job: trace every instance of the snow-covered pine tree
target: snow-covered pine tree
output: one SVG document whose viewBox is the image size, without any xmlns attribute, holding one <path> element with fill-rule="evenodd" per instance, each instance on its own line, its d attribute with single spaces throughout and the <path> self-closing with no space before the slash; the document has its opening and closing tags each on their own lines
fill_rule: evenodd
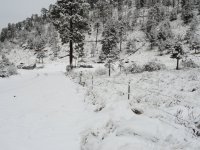
<svg viewBox="0 0 200 150">
<path fill-rule="evenodd" d="M 79 44 L 77 43 L 82 43 L 85 37 L 83 33 L 89 30 L 88 20 L 89 8 L 90 7 L 88 3 L 87 3 L 83 0 L 58 0 L 55 5 L 52 5 L 50 9 L 50 15 L 53 21 L 53 23 L 60 34 L 60 38 L 61 38 L 63 44 L 68 43 L 70 43 L 70 55 L 69 53 L 70 59 L 70 67 L 73 68 L 73 51 L 74 43 Z"/>
<path fill-rule="evenodd" d="M 156 28 L 159 24 L 161 22 L 166 19 L 166 13 L 164 8 L 162 4 L 156 4 L 155 6 L 151 8 L 148 14 L 148 17 L 146 25 L 146 34 L 151 44 L 151 46 L 150 44 L 151 49 L 156 45 L 157 39 L 157 33 Z"/>
<path fill-rule="evenodd" d="M 106 0 L 99 0 L 97 3 L 95 9 L 96 7 L 95 14 L 96 12 L 96 17 L 101 20 L 101 22 L 103 23 L 103 27 L 107 21 L 108 20 L 112 17 L 112 8 L 113 6 Z"/>
<path fill-rule="evenodd" d="M 184 5 L 182 9 L 181 17 L 184 23 L 187 24 L 191 22 L 194 16 L 192 9 L 192 7 L 191 3 L 187 2 L 189 3 L 184 4 Z"/>
<path fill-rule="evenodd" d="M 199 52 L 200 48 L 200 43 L 196 38 L 196 41 L 193 41 L 191 44 L 191 50 L 194 50 L 196 55 L 198 50 Z"/>
<path fill-rule="evenodd" d="M 176 41 L 175 45 L 174 46 L 174 51 L 172 55 L 171 56 L 172 59 L 176 59 L 177 61 L 176 70 L 179 70 L 179 62 L 181 58 L 182 60 L 183 53 L 183 49 L 180 41 Z"/>
<path fill-rule="evenodd" d="M 111 20 L 107 22 L 105 26 L 104 30 L 102 34 L 103 39 L 102 40 L 102 55 L 107 56 L 109 55 L 109 57 L 117 57 L 118 52 L 117 48 L 117 44 L 119 41 L 118 34 L 118 30 L 116 24 L 114 20 Z"/>
<path fill-rule="evenodd" d="M 161 56 L 163 52 L 167 47 L 168 41 L 172 38 L 173 38 L 172 30 L 171 29 L 170 22 L 168 20 L 164 20 L 166 21 L 161 22 L 159 26 L 158 27 L 159 29 L 157 35 L 158 42 L 158 46 L 160 53 Z"/>
</svg>

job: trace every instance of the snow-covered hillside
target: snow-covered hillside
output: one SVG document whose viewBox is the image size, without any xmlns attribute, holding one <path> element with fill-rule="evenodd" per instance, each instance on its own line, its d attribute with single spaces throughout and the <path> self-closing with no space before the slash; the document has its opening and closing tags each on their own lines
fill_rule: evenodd
<svg viewBox="0 0 200 150">
<path fill-rule="evenodd" d="M 47 9 L 43 8 L 41 15 L 33 15 L 29 18 L 15 24 L 8 24 L 8 27 L 2 29 L 0 36 L 0 150 L 112 150 L 200 150 L 200 37 L 200 2 L 196 0 L 102 0 L 71 1 L 59 0 Z"/>
</svg>

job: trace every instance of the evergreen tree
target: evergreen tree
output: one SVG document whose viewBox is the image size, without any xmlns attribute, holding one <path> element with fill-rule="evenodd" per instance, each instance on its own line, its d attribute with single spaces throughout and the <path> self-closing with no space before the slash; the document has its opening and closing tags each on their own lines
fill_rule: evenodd
<svg viewBox="0 0 200 150">
<path fill-rule="evenodd" d="M 7 38 L 7 32 L 8 32 L 7 28 L 3 28 L 1 32 L 0 39 L 1 42 L 4 42 Z"/>
<path fill-rule="evenodd" d="M 192 11 L 192 7 L 190 3 L 187 3 L 187 5 L 186 3 L 182 9 L 182 12 L 181 17 L 185 24 L 187 24 L 191 22 L 194 16 L 194 15 Z"/>
<path fill-rule="evenodd" d="M 57 3 L 50 8 L 50 12 L 53 23 L 57 29 L 60 34 L 61 39 L 63 44 L 70 42 L 70 67 L 73 68 L 72 63 L 73 65 L 73 48 L 74 43 L 82 43 L 85 37 L 83 33 L 89 30 L 88 22 L 89 4 L 87 3 L 83 0 L 58 0 Z"/>
<path fill-rule="evenodd" d="M 199 40 L 195 40 L 197 41 L 193 41 L 191 44 L 191 50 L 194 50 L 195 52 L 196 55 L 198 50 L 199 52 L 200 47 L 200 43 Z"/>
<path fill-rule="evenodd" d="M 178 60 L 177 61 L 176 70 L 179 70 L 179 62 L 181 58 L 182 60 L 183 53 L 183 49 L 181 44 L 180 41 L 177 41 L 174 46 L 174 51 L 172 55 L 171 54 L 171 58 Z"/>
<path fill-rule="evenodd" d="M 112 16 L 112 5 L 106 0 L 99 0 L 96 5 L 96 10 L 97 18 L 98 18 L 102 21 L 103 25 L 104 26 L 108 19 L 110 19 Z"/>
<path fill-rule="evenodd" d="M 169 42 L 172 37 L 173 39 L 173 35 L 171 29 L 170 22 L 168 21 L 164 21 L 160 23 L 159 28 L 157 35 L 158 42 L 158 46 L 161 56 L 162 54 L 162 53 L 167 47 L 168 44 L 169 46 Z"/>
<path fill-rule="evenodd" d="M 119 42 L 117 35 L 118 37 L 118 30 L 117 28 L 114 20 L 110 20 L 105 26 L 104 30 L 102 34 L 103 39 L 102 40 L 102 54 L 106 56 L 106 57 L 110 56 L 108 57 L 115 57 L 118 55 L 116 55 L 118 51 L 117 50 L 117 46 L 118 40 Z"/>
<path fill-rule="evenodd" d="M 43 20 L 46 20 L 48 16 L 48 10 L 46 8 L 42 8 L 41 11 L 41 16 Z"/>
</svg>

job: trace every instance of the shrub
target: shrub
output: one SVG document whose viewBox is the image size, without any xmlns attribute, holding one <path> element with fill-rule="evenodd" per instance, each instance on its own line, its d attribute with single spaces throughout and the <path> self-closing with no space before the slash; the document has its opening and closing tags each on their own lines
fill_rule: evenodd
<svg viewBox="0 0 200 150">
<path fill-rule="evenodd" d="M 0 77 L 8 77 L 12 75 L 17 74 L 17 69 L 14 64 L 10 63 L 10 61 L 4 56 L 6 55 L 3 55 L 1 60 L 0 61 Z"/>
<path fill-rule="evenodd" d="M 194 62 L 194 61 L 190 59 L 191 60 L 187 60 L 182 62 L 182 66 L 185 68 L 198 68 L 200 66 L 198 65 Z"/>
<path fill-rule="evenodd" d="M 134 62 L 132 62 L 132 64 L 127 67 L 125 67 L 125 72 L 128 73 L 141 73 L 143 71 L 142 67 L 141 67 Z"/>
<path fill-rule="evenodd" d="M 12 65 L 11 65 L 7 67 L 7 71 L 9 76 L 17 74 L 17 69 L 13 63 Z"/>
<path fill-rule="evenodd" d="M 164 69 L 167 67 L 163 64 L 152 61 L 150 62 L 149 62 L 143 66 L 143 70 L 146 71 L 151 72 Z"/>
<path fill-rule="evenodd" d="M 183 7 L 181 17 L 185 24 L 187 24 L 191 22 L 194 16 L 192 9 L 190 4 L 189 3 Z"/>
</svg>

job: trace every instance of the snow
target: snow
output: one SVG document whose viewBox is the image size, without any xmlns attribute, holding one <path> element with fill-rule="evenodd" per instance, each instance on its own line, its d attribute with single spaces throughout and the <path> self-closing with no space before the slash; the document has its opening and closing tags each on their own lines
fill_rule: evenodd
<svg viewBox="0 0 200 150">
<path fill-rule="evenodd" d="M 65 63 L 59 62 L 45 64 L 43 69 L 37 69 L 29 71 L 23 70 L 19 70 L 19 74 L 10 78 L 0 79 L 0 148 L 4 150 L 56 150 L 64 150 L 68 149 L 73 150 L 111 150 L 129 150 L 134 149 L 147 150 L 163 149 L 167 150 L 176 149 L 182 149 L 187 150 L 200 148 L 199 139 L 194 136 L 191 128 L 195 126 L 194 122 L 200 120 L 195 116 L 199 115 L 199 103 L 198 99 L 199 91 L 198 85 L 199 77 L 198 78 L 199 69 L 188 71 L 163 71 L 150 73 L 146 72 L 139 74 L 127 75 L 116 73 L 111 76 L 95 74 L 95 70 L 101 66 L 99 65 L 93 66 L 96 67 L 90 70 L 77 69 L 66 77 L 65 72 Z M 180 103 L 161 95 L 167 95 L 172 97 L 179 96 L 180 93 L 186 97 Z M 87 86 L 83 87 L 75 82 L 79 81 L 79 71 L 84 71 L 83 80 Z M 186 103 L 189 98 L 192 98 L 191 106 L 193 107 L 189 110 L 193 113 L 194 118 L 190 117 Z M 131 98 L 127 101 L 127 83 L 131 79 Z M 160 80 L 159 88 L 160 94 L 148 92 L 150 86 L 152 91 L 157 91 L 157 81 Z M 186 83 L 192 87 L 196 87 L 197 91 L 192 93 L 188 87 L 180 83 Z M 91 90 L 91 75 L 94 74 L 94 86 Z M 140 115 L 133 113 L 133 109 L 141 110 L 142 114 Z M 192 123 L 184 125 L 185 121 L 189 121 Z M 177 92 L 182 88 L 183 92 Z M 183 112 L 178 114 L 179 109 Z"/>
<path fill-rule="evenodd" d="M 68 45 L 62 46 L 58 59 L 51 60 L 52 53 L 50 47 L 46 47 L 47 51 L 44 65 L 37 65 L 37 69 L 30 71 L 20 70 L 18 75 L 3 79 L 0 79 L 0 149 L 5 150 L 111 150 L 131 150 L 135 149 L 140 150 L 173 150 L 177 149 L 188 150 L 200 150 L 200 83 L 199 68 L 184 68 L 180 62 L 180 70 L 175 70 L 176 64 L 176 59 L 171 59 L 169 54 L 165 54 L 160 56 L 157 48 L 149 49 L 149 44 L 144 33 L 136 28 L 133 32 L 127 33 L 127 39 L 136 39 L 136 47 L 138 51 L 131 55 L 126 55 L 124 50 L 119 57 L 129 62 L 129 66 L 133 60 L 138 65 L 142 66 L 152 61 L 164 64 L 166 68 L 159 71 L 128 74 L 119 71 L 118 62 L 114 63 L 114 68 L 111 72 L 111 77 L 108 77 L 108 68 L 104 68 L 104 64 L 99 64 L 93 63 L 98 60 L 98 54 L 91 58 L 90 50 L 93 48 L 95 43 L 87 42 L 85 46 L 86 54 L 86 65 L 91 65 L 95 68 L 90 69 L 86 68 L 79 68 L 70 73 L 66 76 L 65 69 L 69 60 L 66 56 L 69 50 Z M 28 64 L 36 62 L 36 56 L 33 51 L 27 50 L 17 47 L 7 54 L 8 58 L 17 65 L 21 63 Z M 183 38 L 189 27 L 188 25 L 183 25 L 179 15 L 178 20 L 171 22 L 172 31 L 175 36 Z M 183 48 L 188 56 L 182 60 L 191 59 L 200 66 L 200 54 L 193 55 L 189 49 L 187 44 L 183 44 Z M 95 39 L 96 32 L 93 32 L 91 36 L 86 36 L 86 41 L 91 41 Z M 84 87 L 79 84 L 81 70 L 82 74 L 81 80 L 84 82 Z M 130 99 L 128 99 L 128 84 L 130 80 Z M 100 52 L 102 44 L 98 43 L 96 49 Z M 125 49 L 127 42 L 123 42 L 122 48 Z M 138 110 L 142 114 L 136 114 L 133 110 Z M 98 40 L 102 38 L 99 32 Z"/>
<path fill-rule="evenodd" d="M 20 71 L 19 75 L 11 77 L 7 79 L 0 79 L 0 149 L 7 150 L 37 150 L 64 150 L 68 149 L 73 150 L 80 150 L 80 133 L 91 120 L 93 114 L 86 110 L 81 93 L 77 94 L 76 85 L 64 75 L 65 65 L 48 65 L 44 70 L 24 71 Z"/>
</svg>

